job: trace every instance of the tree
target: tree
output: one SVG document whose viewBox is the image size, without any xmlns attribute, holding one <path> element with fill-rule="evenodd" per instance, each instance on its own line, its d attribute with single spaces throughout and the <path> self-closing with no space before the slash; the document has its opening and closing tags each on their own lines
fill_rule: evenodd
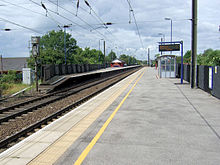
<svg viewBox="0 0 220 165">
<path fill-rule="evenodd" d="M 40 42 L 40 57 L 38 57 L 38 61 L 39 60 L 41 64 L 60 64 L 65 63 L 65 59 L 64 42 L 64 32 L 60 30 L 61 31 L 53 31 L 55 30 L 51 31 L 47 34 L 41 37 Z M 74 53 L 75 55 L 78 48 L 77 43 L 75 39 L 70 36 L 72 35 L 67 33 L 66 36 L 66 45 L 67 63 L 73 63 L 77 62 L 75 60 Z M 32 67 L 34 63 L 34 59 L 32 55 L 31 56 L 28 62 L 30 67 L 30 64 Z"/>
<path fill-rule="evenodd" d="M 211 66 L 216 65 L 214 66 L 219 65 L 220 65 L 220 50 L 206 49 L 208 50 L 205 50 L 203 54 L 200 55 L 200 61 L 201 65 L 207 65 Z"/>
<path fill-rule="evenodd" d="M 105 59 L 107 63 L 111 63 L 113 60 L 117 59 L 116 53 L 115 52 L 111 50 L 111 52 L 107 55 Z"/>
<path fill-rule="evenodd" d="M 216 50 L 213 52 L 213 56 L 214 56 L 212 60 L 212 65 L 216 66 L 220 66 L 220 50 Z"/>
<path fill-rule="evenodd" d="M 156 54 L 155 57 L 156 58 L 160 56 L 160 54 Z"/>
<path fill-rule="evenodd" d="M 202 53 L 198 55 L 197 56 L 197 64 L 200 65 L 216 66 L 220 66 L 220 50 L 206 49 L 208 50 L 206 50 Z M 185 64 L 186 63 L 191 63 L 191 52 L 189 49 L 185 54 L 183 58 Z M 181 58 L 179 55 L 177 58 L 177 63 L 181 63 Z"/>
<path fill-rule="evenodd" d="M 100 64 L 104 63 L 104 56 L 102 52 L 95 49 L 91 49 L 91 51 L 89 47 L 88 47 L 83 51 L 80 47 L 78 51 L 77 49 L 77 52 L 75 56 L 76 56 L 76 60 L 78 63 L 91 64 Z"/>
<path fill-rule="evenodd" d="M 119 59 L 125 62 L 125 63 L 129 65 L 130 63 L 129 56 L 128 56 L 124 54 L 120 55 Z"/>
<path fill-rule="evenodd" d="M 124 54 L 120 55 L 119 59 L 123 61 L 127 64 L 130 65 L 138 63 L 138 60 L 134 57 Z"/>
<path fill-rule="evenodd" d="M 183 57 L 183 63 L 187 63 L 190 64 L 191 62 L 191 50 L 188 50 Z"/>
</svg>

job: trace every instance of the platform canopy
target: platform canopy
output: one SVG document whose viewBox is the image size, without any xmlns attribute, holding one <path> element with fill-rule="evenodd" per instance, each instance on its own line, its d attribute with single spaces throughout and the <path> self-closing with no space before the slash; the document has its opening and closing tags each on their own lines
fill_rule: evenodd
<svg viewBox="0 0 220 165">
<path fill-rule="evenodd" d="M 117 59 L 111 62 L 114 63 L 121 63 L 123 62 Z"/>
</svg>

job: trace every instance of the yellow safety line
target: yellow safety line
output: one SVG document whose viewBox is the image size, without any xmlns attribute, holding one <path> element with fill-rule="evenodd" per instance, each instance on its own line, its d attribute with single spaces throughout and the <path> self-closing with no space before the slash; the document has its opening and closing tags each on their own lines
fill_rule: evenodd
<svg viewBox="0 0 220 165">
<path fill-rule="evenodd" d="M 133 90 L 134 88 L 142 77 L 144 73 L 144 70 L 143 73 L 141 75 L 129 91 L 120 103 L 116 108 L 111 115 L 103 125 L 102 127 L 96 135 L 89 144 L 84 150 L 78 158 L 74 164 L 75 165 L 80 165 L 84 160 L 90 151 L 93 147 L 104 132 L 107 127 L 116 114 L 117 112 L 123 104 L 129 95 Z"/>
</svg>

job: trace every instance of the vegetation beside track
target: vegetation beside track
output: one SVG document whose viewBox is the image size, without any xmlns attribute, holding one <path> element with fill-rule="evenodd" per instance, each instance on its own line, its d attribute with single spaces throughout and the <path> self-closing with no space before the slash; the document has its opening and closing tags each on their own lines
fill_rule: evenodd
<svg viewBox="0 0 220 165">
<path fill-rule="evenodd" d="M 17 92 L 29 86 L 21 83 L 22 79 L 22 77 L 21 73 L 16 73 L 16 71 L 9 71 L 8 74 L 5 74 L 1 75 L 0 80 L 0 95 L 4 95 L 7 96 Z"/>
</svg>

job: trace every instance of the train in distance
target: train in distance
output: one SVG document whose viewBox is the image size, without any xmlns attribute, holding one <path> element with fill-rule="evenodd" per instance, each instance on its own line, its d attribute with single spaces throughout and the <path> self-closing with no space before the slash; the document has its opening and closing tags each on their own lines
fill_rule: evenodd
<svg viewBox="0 0 220 165">
<path fill-rule="evenodd" d="M 111 63 L 111 67 L 123 67 L 127 65 L 124 61 L 116 59 L 117 60 L 112 61 Z"/>
</svg>

